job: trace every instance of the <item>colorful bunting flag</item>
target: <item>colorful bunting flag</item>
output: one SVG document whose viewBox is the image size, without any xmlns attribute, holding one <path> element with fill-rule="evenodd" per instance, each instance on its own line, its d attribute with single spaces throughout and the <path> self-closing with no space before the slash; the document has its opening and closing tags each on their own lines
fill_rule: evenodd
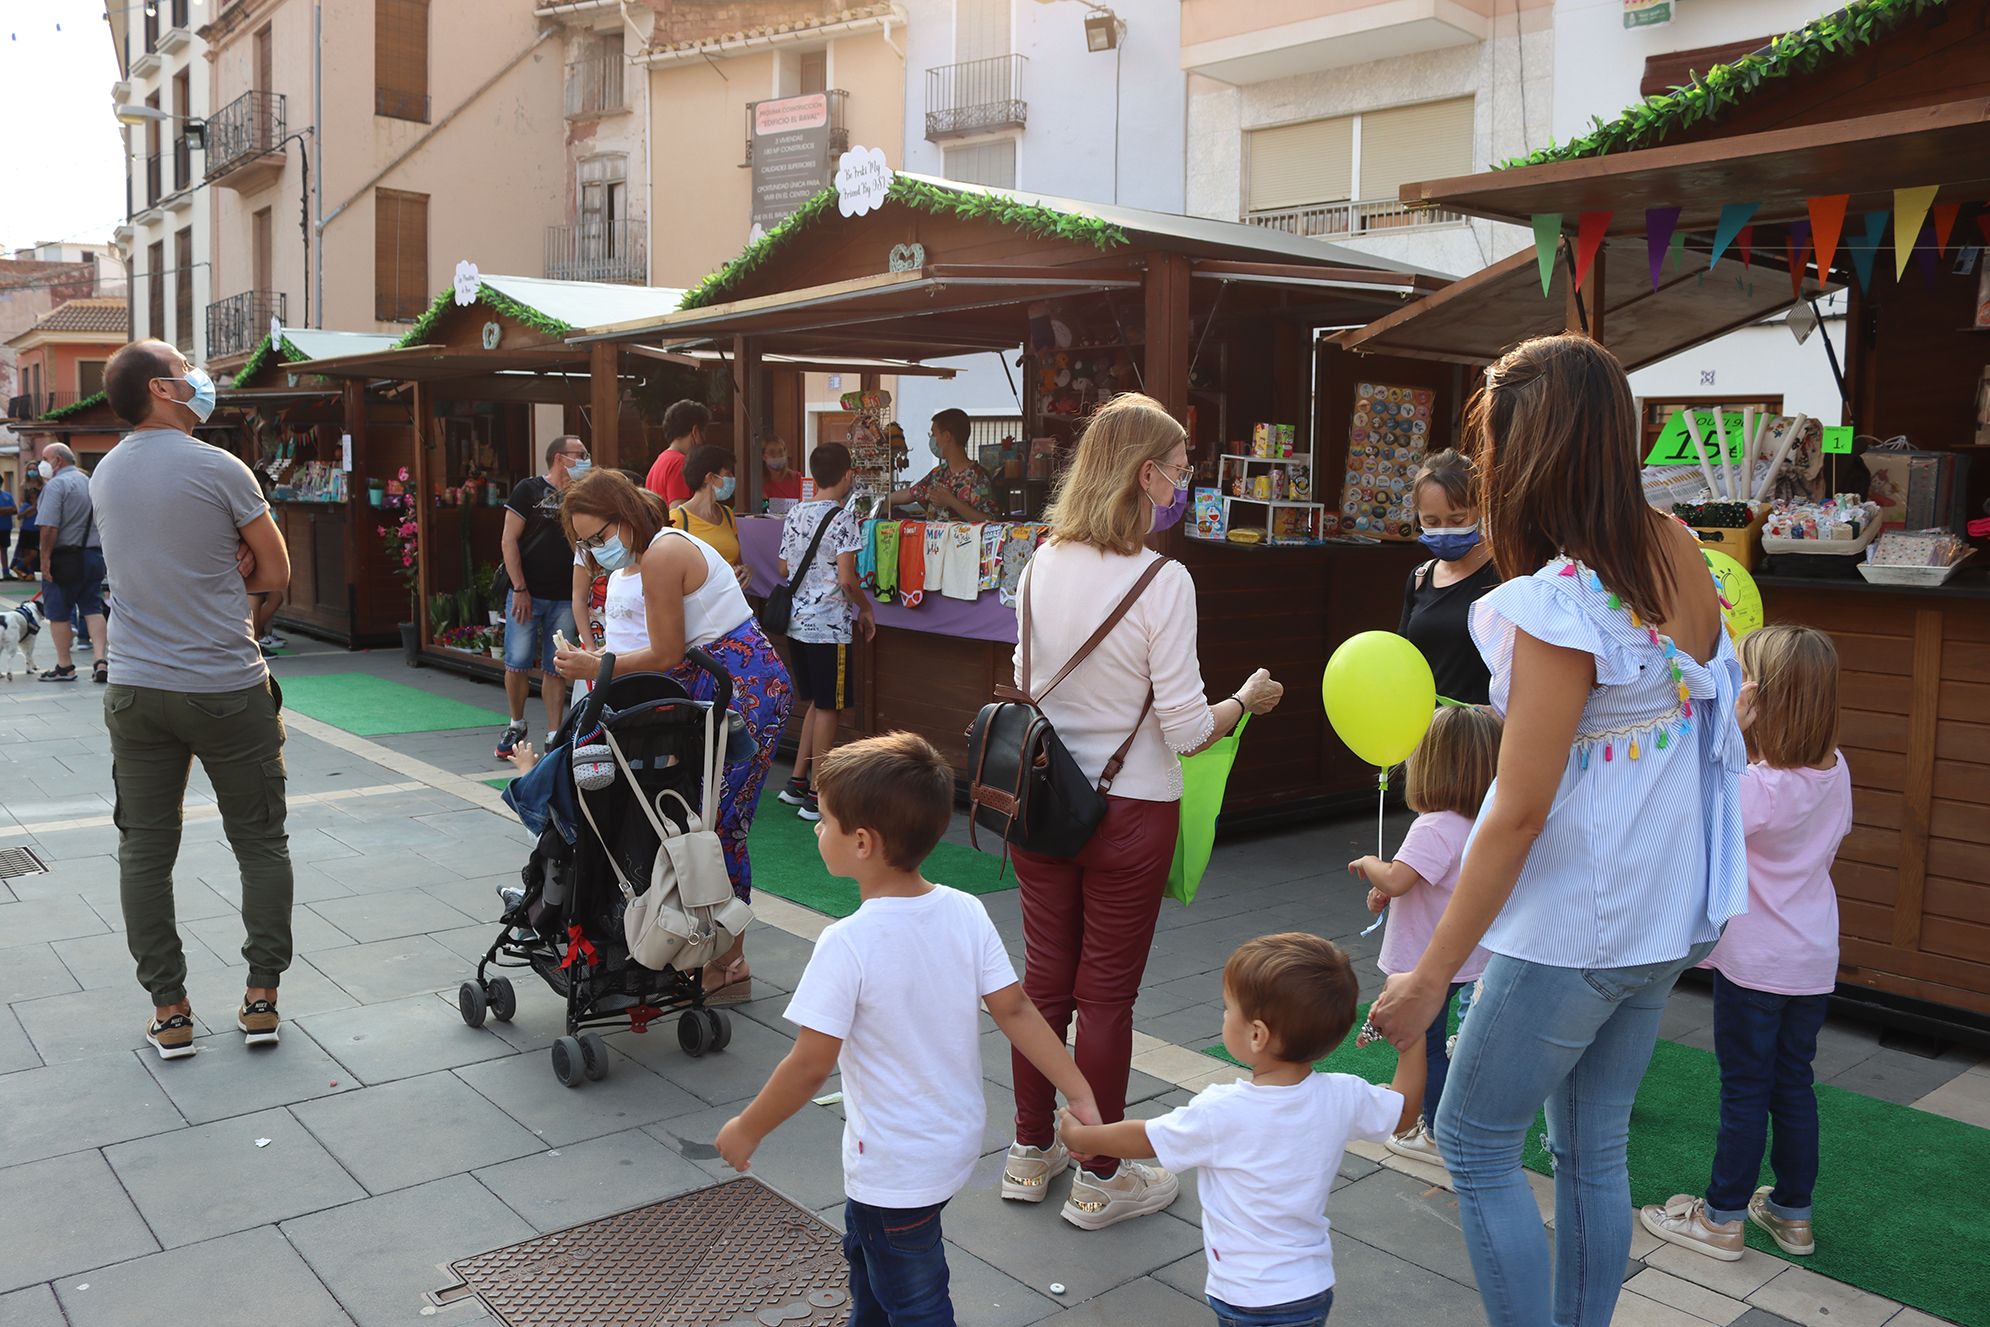
<svg viewBox="0 0 1990 1327">
<path fill-rule="evenodd" d="M 1548 294 L 1552 281 L 1562 225 L 1562 214 L 1537 214 L 1532 217 L 1537 259 L 1543 295 Z"/>
<path fill-rule="evenodd" d="M 1669 257 L 1673 262 L 1675 266 L 1683 266 L 1686 235 L 1683 231 L 1674 233 L 1669 248 Z"/>
<path fill-rule="evenodd" d="M 1920 272 L 1924 287 L 1932 285 L 1937 275 L 1938 243 L 1935 233 L 1935 226 L 1932 219 L 1924 224 L 1914 249 L 1916 264 Z"/>
<path fill-rule="evenodd" d="M 1902 278 L 1911 255 L 1914 241 L 1921 234 L 1922 224 L 1938 191 L 1939 185 L 1896 189 L 1894 193 L 1894 210 L 1896 278 Z"/>
<path fill-rule="evenodd" d="M 1752 249 L 1753 229 L 1752 225 L 1743 225 L 1734 238 L 1734 246 L 1740 256 L 1744 269 L 1752 270 Z"/>
<path fill-rule="evenodd" d="M 1990 245 L 1990 204 L 1986 204 L 1975 216 L 1975 223 L 1982 235 L 1986 245 Z"/>
<path fill-rule="evenodd" d="M 1647 207 L 1645 215 L 1650 273 L 1653 289 L 1657 290 L 1660 282 L 1661 270 L 1682 211 L 1680 207 Z"/>
<path fill-rule="evenodd" d="M 1847 241 L 1847 246 L 1855 272 L 1861 295 L 1869 291 L 1878 246 L 1883 238 L 1889 215 L 1886 210 L 1876 210 L 1865 214 L 1863 234 Z"/>
<path fill-rule="evenodd" d="M 1959 217 L 1962 205 L 1957 202 L 1935 204 L 1932 209 L 1933 229 L 1937 255 L 1945 255 L 1955 223 Z"/>
<path fill-rule="evenodd" d="M 1794 298 L 1802 299 L 1802 286 L 1810 250 L 1811 234 L 1811 223 L 1805 219 L 1791 222 L 1786 235 L 1786 256 L 1789 266 Z M 1821 268 L 1820 277 L 1824 275 Z"/>
<path fill-rule="evenodd" d="M 1610 212 L 1586 212 L 1579 215 L 1575 279 L 1575 289 L 1580 290 L 1604 241 L 1608 226 L 1614 214 Z"/>
<path fill-rule="evenodd" d="M 1736 203 L 1722 206 L 1715 234 L 1709 265 L 1717 264 L 1727 249 L 1739 239 L 1743 239 L 1742 251 L 1744 266 L 1748 262 L 1745 238 L 1749 229 L 1749 222 L 1759 207 L 1759 203 Z"/>
<path fill-rule="evenodd" d="M 1812 246 L 1815 252 L 1820 282 L 1828 280 L 1840 237 L 1850 194 L 1817 196 L 1807 200 Z"/>
</svg>

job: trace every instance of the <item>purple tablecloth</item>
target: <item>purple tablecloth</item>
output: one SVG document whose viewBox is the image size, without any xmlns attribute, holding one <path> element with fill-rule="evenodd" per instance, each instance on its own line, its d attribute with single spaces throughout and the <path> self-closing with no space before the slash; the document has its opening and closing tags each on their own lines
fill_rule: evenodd
<svg viewBox="0 0 1990 1327">
<path fill-rule="evenodd" d="M 917 608 L 908 608 L 897 602 L 873 603 L 876 625 L 941 635 L 1014 644 L 1017 639 L 1017 622 L 1015 610 L 1002 604 L 996 591 L 984 591 L 973 602 L 928 594 Z M 782 520 L 771 516 L 747 517 L 736 520 L 742 555 L 750 571 L 749 592 L 763 598 L 775 583 Z"/>
</svg>

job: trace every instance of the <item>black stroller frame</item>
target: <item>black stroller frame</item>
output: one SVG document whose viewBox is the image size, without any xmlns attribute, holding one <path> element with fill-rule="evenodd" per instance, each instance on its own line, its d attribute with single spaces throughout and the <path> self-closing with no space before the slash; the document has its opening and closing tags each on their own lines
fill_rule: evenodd
<svg viewBox="0 0 1990 1327">
<path fill-rule="evenodd" d="M 632 789 L 621 771 L 586 804 L 591 814 L 571 845 L 549 824 L 521 873 L 522 890 L 514 901 L 509 892 L 498 935 L 459 992 L 459 1010 L 467 1026 L 481 1027 L 487 1014 L 505 1023 L 516 1013 L 516 995 L 510 979 L 489 969 L 530 969 L 566 1000 L 565 1031 L 550 1048 L 554 1074 L 567 1087 L 607 1076 L 608 1052 L 596 1028 L 624 1028 L 641 1035 L 653 1023 L 676 1013 L 679 1047 L 692 1058 L 725 1049 L 732 1035 L 729 1014 L 706 1006 L 702 969 L 653 971 L 638 964 L 629 952 L 620 920 L 625 904 L 606 854 L 614 853 L 628 879 L 646 882 L 660 843 L 632 796 L 652 799 L 668 788 L 697 804 L 699 770 L 710 767 L 710 753 L 697 757 L 706 739 L 708 707 L 722 715 L 730 708 L 732 679 L 707 652 L 693 649 L 687 662 L 713 679 L 716 690 L 710 705 L 690 699 L 682 686 L 660 673 L 614 677 L 614 656 L 604 654 L 599 680 L 585 701 L 569 710 L 546 758 L 564 759 L 599 731 L 613 731 L 639 786 Z M 714 740 L 723 743 L 730 725 L 718 723 Z M 591 794 L 575 785 L 576 803 Z"/>
</svg>

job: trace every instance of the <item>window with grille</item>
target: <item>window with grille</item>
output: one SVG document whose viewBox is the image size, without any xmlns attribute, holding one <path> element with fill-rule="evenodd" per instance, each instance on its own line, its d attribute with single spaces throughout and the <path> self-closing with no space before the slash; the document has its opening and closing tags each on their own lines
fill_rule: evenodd
<svg viewBox="0 0 1990 1327">
<path fill-rule="evenodd" d="M 78 377 L 78 400 L 95 394 L 103 389 L 104 372 L 107 360 L 80 360 L 77 367 Z"/>
<path fill-rule="evenodd" d="M 944 156 L 944 173 L 946 178 L 961 182 L 1008 189 L 1016 187 L 1016 143 L 1014 139 L 1001 139 L 946 149 Z"/>
<path fill-rule="evenodd" d="M 375 51 L 376 115 L 425 123 L 429 120 L 428 77 L 429 41 L 429 0 L 375 0 Z"/>
<path fill-rule="evenodd" d="M 190 227 L 177 230 L 174 239 L 174 271 L 175 293 L 174 331 L 173 342 L 182 350 L 191 351 L 194 344 L 193 313 L 193 232 Z"/>
<path fill-rule="evenodd" d="M 262 208 L 252 214 L 252 273 L 251 290 L 268 291 L 274 289 L 273 266 L 273 212 L 271 208 Z"/>
<path fill-rule="evenodd" d="M 162 337 L 165 329 L 165 289 L 166 259 L 164 241 L 157 241 L 148 246 L 147 254 L 148 321 L 144 336 L 150 338 Z"/>
<path fill-rule="evenodd" d="M 1246 137 L 1247 211 L 1263 212 L 1354 200 L 1395 203 L 1403 183 L 1472 173 L 1474 101 L 1468 97 L 1394 108 L 1250 131 Z"/>
<path fill-rule="evenodd" d="M 411 321 L 421 316 L 433 296 L 428 274 L 428 223 L 429 195 L 383 189 L 375 189 L 376 252 L 376 318 L 382 321 Z"/>
</svg>

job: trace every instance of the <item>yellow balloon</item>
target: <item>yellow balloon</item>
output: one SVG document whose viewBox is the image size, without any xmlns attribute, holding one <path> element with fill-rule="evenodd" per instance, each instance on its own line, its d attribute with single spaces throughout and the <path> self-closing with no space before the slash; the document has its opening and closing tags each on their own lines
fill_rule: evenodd
<svg viewBox="0 0 1990 1327">
<path fill-rule="evenodd" d="M 1431 722 L 1436 703 L 1434 679 L 1427 661 L 1413 643 L 1393 632 L 1369 631 L 1348 638 L 1333 652 L 1323 674 L 1322 693 L 1326 713 L 1338 737 L 1366 763 L 1383 768 L 1401 762 L 1416 748 Z"/>
<path fill-rule="evenodd" d="M 1738 640 L 1764 625 L 1765 617 L 1761 595 L 1749 572 L 1728 554 L 1709 549 L 1703 549 L 1727 606 L 1724 613 L 1732 638 Z"/>
</svg>

